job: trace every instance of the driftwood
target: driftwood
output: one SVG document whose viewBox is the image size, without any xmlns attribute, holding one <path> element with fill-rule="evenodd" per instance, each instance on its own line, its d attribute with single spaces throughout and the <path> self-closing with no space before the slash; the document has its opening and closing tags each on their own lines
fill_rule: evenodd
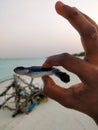
<svg viewBox="0 0 98 130">
<path fill-rule="evenodd" d="M 14 74 L 13 82 L 0 94 L 0 98 L 5 97 L 6 97 L 2 102 L 1 100 L 0 107 L 1 108 L 6 108 L 10 110 L 13 110 L 14 112 L 12 116 L 13 117 L 14 117 L 18 114 L 23 113 L 28 113 L 32 111 L 34 107 L 38 105 L 43 101 L 47 101 L 47 97 L 43 94 L 42 88 L 36 87 L 33 83 L 33 78 L 32 78 L 30 83 L 28 83 L 19 76 L 15 75 Z M 14 103 L 14 107 L 11 107 L 8 102 L 11 101 Z M 12 90 L 9 95 L 8 93 L 11 88 Z"/>
</svg>

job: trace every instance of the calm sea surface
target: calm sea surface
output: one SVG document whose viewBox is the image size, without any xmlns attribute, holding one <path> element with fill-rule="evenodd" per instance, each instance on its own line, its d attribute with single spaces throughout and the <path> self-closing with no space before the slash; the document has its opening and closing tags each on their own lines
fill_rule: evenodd
<svg viewBox="0 0 98 130">
<path fill-rule="evenodd" d="M 38 66 L 43 64 L 45 60 L 45 58 L 24 58 L 22 59 L 0 59 L 0 81 L 2 81 L 13 77 L 14 72 L 13 71 L 14 68 L 18 66 L 30 67 L 31 66 Z"/>
</svg>

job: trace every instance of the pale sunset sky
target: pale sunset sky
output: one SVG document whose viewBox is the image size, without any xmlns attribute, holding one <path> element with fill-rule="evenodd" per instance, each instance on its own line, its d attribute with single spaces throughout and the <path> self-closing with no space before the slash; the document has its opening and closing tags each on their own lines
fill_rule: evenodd
<svg viewBox="0 0 98 130">
<path fill-rule="evenodd" d="M 61 53 L 66 52 L 72 53 L 84 51 L 81 44 L 79 35 L 71 25 L 62 17 L 56 13 L 55 8 L 55 4 L 58 0 L 0 0 L 0 58 L 9 58 L 30 57 L 46 57 L 52 55 Z M 83 12 L 90 16 L 92 18 L 98 23 L 98 0 L 62 0 L 62 2 L 71 6 L 75 6 Z"/>
</svg>

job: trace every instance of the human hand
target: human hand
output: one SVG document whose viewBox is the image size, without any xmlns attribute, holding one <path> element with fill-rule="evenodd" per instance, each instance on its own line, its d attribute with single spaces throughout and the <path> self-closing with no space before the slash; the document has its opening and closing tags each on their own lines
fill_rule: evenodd
<svg viewBox="0 0 98 130">
<path fill-rule="evenodd" d="M 79 32 L 81 39 L 82 44 L 85 52 L 85 56 L 84 60 L 79 59 L 70 55 L 66 53 L 61 54 L 48 57 L 43 66 L 44 67 L 48 68 L 54 66 L 61 66 L 68 70 L 69 71 L 75 74 L 80 78 L 81 82 L 81 83 L 74 85 L 67 89 L 59 86 L 49 77 L 47 76 L 43 77 L 44 85 L 44 93 L 51 98 L 57 101 L 63 105 L 69 108 L 73 108 L 74 109 L 82 112 L 87 114 L 93 118 L 96 122 L 98 125 L 98 27 L 96 23 L 90 18 L 86 15 L 78 10 L 77 8 L 66 5 L 59 1 L 59 2 L 56 3 L 56 11 L 62 16 L 68 20 L 75 29 Z"/>
</svg>

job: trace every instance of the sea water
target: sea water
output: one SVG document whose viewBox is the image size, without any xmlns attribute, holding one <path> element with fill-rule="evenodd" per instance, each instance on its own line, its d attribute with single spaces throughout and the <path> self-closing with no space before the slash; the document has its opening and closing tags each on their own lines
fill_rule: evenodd
<svg viewBox="0 0 98 130">
<path fill-rule="evenodd" d="M 15 74 L 13 70 L 15 70 L 13 69 L 19 66 L 29 67 L 34 66 L 40 66 L 45 62 L 46 58 L 18 58 L 20 59 L 16 58 L 18 59 L 0 59 L 0 82 L 8 80 L 14 77 L 12 76 Z M 52 76 L 52 77 L 57 84 L 65 87 L 69 87 L 74 84 L 80 82 L 79 78 L 75 75 L 69 72 L 65 69 L 61 67 L 58 67 L 61 71 L 66 72 L 68 75 L 69 73 L 70 78 L 70 82 L 66 84 L 60 80 L 60 79 L 55 76 Z M 37 79 L 37 81 L 40 85 L 42 82 L 39 82 L 42 80 Z"/>
</svg>

